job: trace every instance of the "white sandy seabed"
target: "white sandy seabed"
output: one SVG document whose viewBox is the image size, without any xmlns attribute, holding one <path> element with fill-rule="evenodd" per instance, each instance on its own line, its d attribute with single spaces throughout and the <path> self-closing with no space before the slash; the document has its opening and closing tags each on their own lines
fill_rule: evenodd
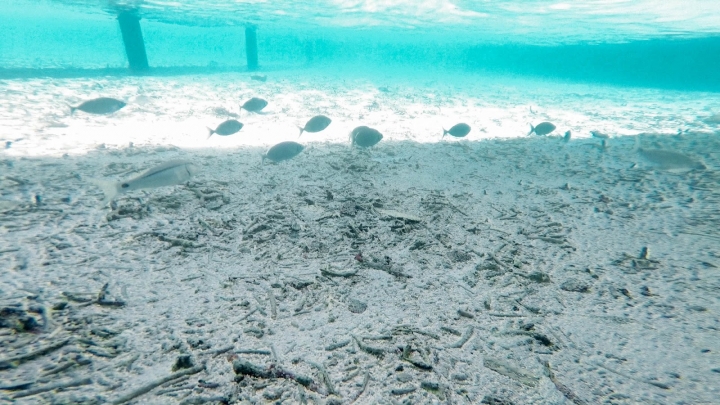
<svg viewBox="0 0 720 405">
<path fill-rule="evenodd" d="M 362 78 L 337 74 L 276 72 L 264 82 L 251 81 L 248 74 L 79 80 L 32 79 L 0 82 L 0 141 L 11 142 L 0 156 L 0 402 L 33 403 L 474 404 L 711 404 L 720 396 L 720 176 L 717 95 L 472 76 Z M 201 170 L 188 184 L 127 194 L 113 208 L 101 207 L 102 194 L 87 177 L 125 178 L 168 159 L 191 159 Z M 334 120 L 324 132 L 299 137 L 308 147 L 297 158 L 280 164 L 260 165 L 260 153 L 271 144 L 297 139 L 297 126 L 321 112 Z M 707 170 L 667 171 L 638 160 L 636 144 L 689 154 L 705 163 Z M 106 95 L 130 101 L 127 107 L 111 116 L 70 115 L 66 104 Z M 357 124 L 378 128 L 386 137 L 370 151 L 350 148 L 346 136 Z M 529 122 L 554 121 L 559 135 L 571 129 L 574 137 L 567 145 L 558 137 L 526 137 Z M 207 138 L 206 126 L 214 126 L 235 113 L 246 126 L 235 136 Z M 240 113 L 238 104 L 255 95 L 269 100 L 266 115 Z M 474 128 L 466 139 L 440 138 L 441 130 L 459 122 Z M 612 135 L 605 149 L 588 133 L 591 129 Z"/>
</svg>

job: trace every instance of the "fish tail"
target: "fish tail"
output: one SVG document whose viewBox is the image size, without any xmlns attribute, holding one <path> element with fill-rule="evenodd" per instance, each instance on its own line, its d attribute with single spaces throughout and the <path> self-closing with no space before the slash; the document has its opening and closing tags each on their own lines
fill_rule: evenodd
<svg viewBox="0 0 720 405">
<path fill-rule="evenodd" d="M 70 115 L 73 115 L 75 111 L 76 109 L 77 111 L 77 107 L 75 107 L 69 104 L 67 104 L 70 109 Z"/>
<path fill-rule="evenodd" d="M 299 137 L 301 136 L 305 129 L 302 127 L 298 126 L 299 130 L 300 130 Z"/>
<path fill-rule="evenodd" d="M 527 134 L 530 135 L 534 132 L 535 132 L 535 127 L 531 124 L 530 123 L 531 131 Z"/>
<path fill-rule="evenodd" d="M 102 204 L 106 204 L 115 199 L 121 192 L 120 183 L 111 180 L 99 179 L 95 178 L 91 178 L 87 180 L 98 187 L 104 192 L 105 198 Z"/>
<path fill-rule="evenodd" d="M 205 127 L 208 129 L 209 133 L 207 139 L 209 139 L 215 132 L 216 131 L 208 127 Z"/>
<path fill-rule="evenodd" d="M 443 134 L 441 139 L 444 138 L 444 137 L 448 132 L 443 126 L 442 130 L 443 128 Z"/>
</svg>

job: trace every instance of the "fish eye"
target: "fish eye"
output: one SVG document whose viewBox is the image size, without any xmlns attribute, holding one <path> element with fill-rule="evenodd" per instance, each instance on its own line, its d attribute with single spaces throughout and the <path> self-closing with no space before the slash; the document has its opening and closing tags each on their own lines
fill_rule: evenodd
<svg viewBox="0 0 720 405">
<path fill-rule="evenodd" d="M 121 187 L 124 188 L 128 188 L 129 186 L 129 184 L 128 183 L 125 183 L 121 184 Z"/>
</svg>

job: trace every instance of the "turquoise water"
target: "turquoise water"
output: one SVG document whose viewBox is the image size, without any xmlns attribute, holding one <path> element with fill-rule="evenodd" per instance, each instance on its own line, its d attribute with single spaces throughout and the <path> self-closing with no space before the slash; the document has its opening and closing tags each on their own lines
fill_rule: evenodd
<svg viewBox="0 0 720 405">
<path fill-rule="evenodd" d="M 620 84 L 714 91 L 720 90 L 720 3 L 706 0 L 657 2 L 653 1 L 489 1 L 485 2 L 465 1 L 364 1 L 286 2 L 169 1 L 19 0 L 0 4 L 0 76 L 37 75 L 37 69 L 63 69 L 122 69 L 128 66 L 116 17 L 117 10 L 130 9 L 138 11 L 151 67 L 191 67 L 208 71 L 220 69 L 242 70 L 245 66 L 244 25 L 257 25 L 260 63 L 263 70 L 272 70 L 350 64 L 369 73 L 392 64 L 430 70 L 440 68 L 499 72 Z"/>
<path fill-rule="evenodd" d="M 720 0 L 451 1 L 447 0 L 246 1 L 236 0 L 0 0 L 0 403 L 159 404 L 549 404 L 714 404 L 719 397 L 720 259 Z M 150 69 L 130 70 L 117 13 L 138 15 Z M 256 26 L 259 68 L 248 71 L 245 27 Z M 264 109 L 240 106 L 258 96 Z"/>
</svg>

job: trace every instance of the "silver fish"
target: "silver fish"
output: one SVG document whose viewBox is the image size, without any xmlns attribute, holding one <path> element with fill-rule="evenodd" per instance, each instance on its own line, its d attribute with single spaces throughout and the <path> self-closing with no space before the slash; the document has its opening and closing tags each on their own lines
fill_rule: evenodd
<svg viewBox="0 0 720 405">
<path fill-rule="evenodd" d="M 720 113 L 707 117 L 705 117 L 702 121 L 710 125 L 720 125 Z"/>
<path fill-rule="evenodd" d="M 227 116 L 237 118 L 239 117 L 239 115 L 228 110 L 223 107 L 215 107 L 217 108 L 212 108 L 211 111 L 217 116 Z"/>
<path fill-rule="evenodd" d="M 304 132 L 316 133 L 321 131 L 328 127 L 332 121 L 329 117 L 322 115 L 318 115 L 313 117 L 306 123 L 305 127 L 299 127 L 300 131 L 300 136 Z"/>
<path fill-rule="evenodd" d="M 102 97 L 83 102 L 76 107 L 70 106 L 71 110 L 71 114 L 73 114 L 75 110 L 78 110 L 93 114 L 111 114 L 123 108 L 126 104 L 125 102 L 112 98 Z"/>
<path fill-rule="evenodd" d="M 112 201 L 120 195 L 133 190 L 154 188 L 181 184 L 189 180 L 197 171 L 197 166 L 186 160 L 172 160 L 147 170 L 134 178 L 122 181 L 116 181 L 100 179 L 91 179 L 89 180 L 101 188 L 105 195 L 105 203 Z"/>
<path fill-rule="evenodd" d="M 549 122 L 542 122 L 536 126 L 530 125 L 531 126 L 531 130 L 528 135 L 530 135 L 533 133 L 540 136 L 549 134 L 555 130 L 556 126 L 553 124 Z"/>
<path fill-rule="evenodd" d="M 260 98 L 254 97 L 244 103 L 241 107 L 241 109 L 244 109 L 250 112 L 258 113 L 268 105 L 267 101 Z"/>
<path fill-rule="evenodd" d="M 637 152 L 644 160 L 662 169 L 666 169 L 670 170 L 677 169 L 690 169 L 705 170 L 706 166 L 701 162 L 681 153 L 658 149 L 647 149 L 639 148 Z"/>
<path fill-rule="evenodd" d="M 454 137 L 464 137 L 470 132 L 471 128 L 468 124 L 460 123 L 455 125 L 448 130 L 443 129 L 443 138 L 447 133 Z"/>
<path fill-rule="evenodd" d="M 356 146 L 367 148 L 375 145 L 383 139 L 383 135 L 378 131 L 376 129 L 365 126 L 359 126 L 352 131 L 350 135 L 351 143 Z"/>
<path fill-rule="evenodd" d="M 223 136 L 231 135 L 236 133 L 243 128 L 244 124 L 236 120 L 232 119 L 231 120 L 227 120 L 222 123 L 218 125 L 218 127 L 214 130 L 208 127 L 209 133 L 208 138 L 210 138 L 213 134 L 217 134 Z"/>
<path fill-rule="evenodd" d="M 290 159 L 298 155 L 304 149 L 303 145 L 296 142 L 290 141 L 285 141 L 287 142 L 282 142 L 271 147 L 262 157 L 262 162 L 266 159 L 276 163 L 282 161 Z"/>
</svg>

